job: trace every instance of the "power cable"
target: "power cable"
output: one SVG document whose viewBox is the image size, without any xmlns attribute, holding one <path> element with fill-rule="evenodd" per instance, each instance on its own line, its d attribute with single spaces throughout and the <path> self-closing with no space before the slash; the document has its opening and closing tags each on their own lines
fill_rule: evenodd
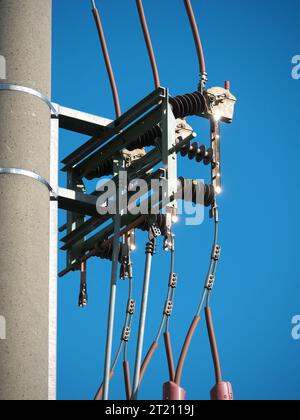
<svg viewBox="0 0 300 420">
<path fill-rule="evenodd" d="M 137 7 L 144 36 L 151 64 L 154 80 L 156 90 L 157 89 L 161 86 L 160 83 L 160 79 L 157 64 L 153 47 L 151 38 L 148 27 L 144 9 L 142 0 L 136 0 Z"/>
<path fill-rule="evenodd" d="M 133 299 L 133 278 L 129 276 L 128 282 L 129 280 L 129 291 L 127 304 L 126 309 L 126 315 L 122 332 L 122 335 L 119 347 L 110 372 L 110 381 L 114 375 L 114 372 L 117 365 L 122 352 L 123 347 L 127 346 L 130 336 L 133 314 L 134 316 L 135 303 Z M 94 399 L 96 401 L 101 401 L 103 394 L 103 385 L 102 383 Z M 127 389 L 127 384 L 125 381 L 125 383 Z"/>
<path fill-rule="evenodd" d="M 213 208 L 214 222 L 214 241 L 208 273 L 205 282 L 204 289 L 197 312 L 192 322 L 184 343 L 179 360 L 176 372 L 175 379 L 175 383 L 180 387 L 184 366 L 189 349 L 193 338 L 197 328 L 200 321 L 200 317 L 207 293 L 212 289 L 214 283 L 215 277 L 216 259 L 219 251 L 218 242 L 218 233 L 219 231 L 218 226 L 219 222 L 218 209 L 216 203 Z"/>
<path fill-rule="evenodd" d="M 194 38 L 196 48 L 199 62 L 200 74 L 201 78 L 199 88 L 199 89 L 202 93 L 204 89 L 208 80 L 208 76 L 206 68 L 206 64 L 204 54 L 203 48 L 199 31 L 198 27 L 191 2 L 190 0 L 184 0 L 185 7 L 187 12 Z"/>
<path fill-rule="evenodd" d="M 92 2 L 92 10 L 100 40 L 103 54 L 107 71 L 109 77 L 115 108 L 116 118 L 118 118 L 122 115 L 119 97 L 117 86 L 112 65 L 111 62 L 109 53 L 106 40 L 104 31 L 99 12 L 96 6 L 95 0 L 91 0 Z"/>
<path fill-rule="evenodd" d="M 209 285 L 209 289 L 207 295 L 205 313 L 206 323 L 209 339 L 211 351 L 214 367 L 216 383 L 214 387 L 211 391 L 211 399 L 218 401 L 229 401 L 234 399 L 233 391 L 232 386 L 230 382 L 223 382 L 221 365 L 216 337 L 214 327 L 212 315 L 212 311 L 210 305 L 210 300 L 214 283 L 217 268 L 220 257 L 221 249 L 217 246 L 214 253 L 214 266 L 212 272 L 211 279 Z"/>
<path fill-rule="evenodd" d="M 160 338 L 162 334 L 165 325 L 166 325 L 166 329 L 164 334 L 164 338 L 169 369 L 171 380 L 175 379 L 174 378 L 174 363 L 170 336 L 169 331 L 169 324 L 172 312 L 174 301 L 175 295 L 175 291 L 177 284 L 177 277 L 174 271 L 175 267 L 175 248 L 174 235 L 172 235 L 171 261 L 170 272 L 170 276 L 168 286 L 166 301 L 162 318 L 156 337 L 149 350 L 146 356 L 142 365 L 140 379 L 140 386 L 141 384 L 147 369 L 158 347 Z"/>
<path fill-rule="evenodd" d="M 147 313 L 148 302 L 150 281 L 151 274 L 152 260 L 156 252 L 156 238 L 152 238 L 149 233 L 150 240 L 146 246 L 146 258 L 143 289 L 141 306 L 139 326 L 137 343 L 136 354 L 135 367 L 133 388 L 131 400 L 137 400 L 140 384 L 142 357 L 145 330 Z"/>
<path fill-rule="evenodd" d="M 218 349 L 214 327 L 213 323 L 212 314 L 209 302 L 209 297 L 211 293 L 210 291 L 208 294 L 207 305 L 205 309 L 206 322 L 209 338 L 211 350 L 214 366 L 216 381 L 217 384 L 222 382 L 222 373 L 219 355 Z"/>
</svg>

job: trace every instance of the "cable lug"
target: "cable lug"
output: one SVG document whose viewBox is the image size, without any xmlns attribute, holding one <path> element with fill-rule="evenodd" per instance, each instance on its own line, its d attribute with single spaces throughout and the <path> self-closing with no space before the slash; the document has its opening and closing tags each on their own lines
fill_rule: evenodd
<svg viewBox="0 0 300 420">
<path fill-rule="evenodd" d="M 86 283 L 85 285 L 81 285 L 81 287 L 80 291 L 78 304 L 80 308 L 83 308 L 87 306 L 88 304 L 88 299 L 87 288 Z"/>
<path fill-rule="evenodd" d="M 87 284 L 87 276 L 86 269 L 87 271 L 87 266 L 86 262 L 81 262 L 81 266 L 80 269 L 81 273 L 80 284 L 80 292 L 79 296 L 78 305 L 81 309 L 82 308 L 86 307 L 88 303 Z"/>
</svg>

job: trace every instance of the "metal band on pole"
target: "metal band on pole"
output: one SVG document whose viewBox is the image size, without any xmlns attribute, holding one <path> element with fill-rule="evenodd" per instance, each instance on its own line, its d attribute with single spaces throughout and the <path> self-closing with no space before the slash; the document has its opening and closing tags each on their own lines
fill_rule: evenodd
<svg viewBox="0 0 300 420">
<path fill-rule="evenodd" d="M 57 117 L 59 116 L 58 112 L 54 107 L 48 97 L 43 94 L 42 93 L 31 88 L 26 87 L 12 84 L 0 84 L 0 91 L 12 91 L 25 93 L 36 97 L 42 100 L 49 108 L 53 114 Z"/>
<path fill-rule="evenodd" d="M 56 200 L 58 197 L 58 195 L 53 189 L 45 178 L 31 171 L 15 168 L 0 168 L 0 174 L 9 175 L 15 175 L 28 177 L 37 181 L 45 186 L 46 186 L 49 191 L 53 196 Z"/>
</svg>

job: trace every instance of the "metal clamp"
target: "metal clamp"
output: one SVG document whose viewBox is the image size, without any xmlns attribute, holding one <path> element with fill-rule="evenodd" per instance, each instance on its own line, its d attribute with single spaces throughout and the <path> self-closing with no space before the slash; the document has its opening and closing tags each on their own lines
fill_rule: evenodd
<svg viewBox="0 0 300 420">
<path fill-rule="evenodd" d="M 34 96 L 40 99 L 44 102 L 45 102 L 53 114 L 57 117 L 60 116 L 58 112 L 54 107 L 48 97 L 41 93 L 31 88 L 26 87 L 12 84 L 0 84 L 0 91 L 15 91 L 29 94 Z"/>
<path fill-rule="evenodd" d="M 171 317 L 173 309 L 173 301 L 171 300 L 167 300 L 165 304 L 164 313 L 165 316 L 170 317 Z"/>
<path fill-rule="evenodd" d="M 136 304 L 134 299 L 129 299 L 128 301 L 126 313 L 130 315 L 134 315 L 135 311 L 135 308 Z"/>
<path fill-rule="evenodd" d="M 215 281 L 215 276 L 214 274 L 210 274 L 205 287 L 208 291 L 211 291 L 213 289 Z"/>
<path fill-rule="evenodd" d="M 150 226 L 149 233 L 149 240 L 152 241 L 154 239 L 158 238 L 162 233 L 160 228 L 157 223 L 152 221 L 147 218 L 149 221 Z"/>
<path fill-rule="evenodd" d="M 170 288 L 175 289 L 177 287 L 177 283 L 178 279 L 177 274 L 173 272 L 173 273 L 170 274 L 169 285 Z"/>
<path fill-rule="evenodd" d="M 219 261 L 221 256 L 221 249 L 220 244 L 219 246 L 218 244 L 214 246 L 212 250 L 211 259 L 215 261 Z"/>
<path fill-rule="evenodd" d="M 125 343 L 129 342 L 131 333 L 131 328 L 129 326 L 125 326 L 127 327 L 124 327 L 122 334 L 122 341 L 126 342 Z"/>
<path fill-rule="evenodd" d="M 0 168 L 0 174 L 11 175 L 16 175 L 28 177 L 37 181 L 46 186 L 49 191 L 55 199 L 58 199 L 58 194 L 55 192 L 46 179 L 39 175 L 33 172 L 27 170 L 15 168 Z"/>
</svg>

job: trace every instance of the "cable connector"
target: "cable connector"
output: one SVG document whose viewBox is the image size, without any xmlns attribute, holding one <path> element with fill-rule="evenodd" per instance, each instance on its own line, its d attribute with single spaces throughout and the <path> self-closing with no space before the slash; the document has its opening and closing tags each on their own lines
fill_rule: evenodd
<svg viewBox="0 0 300 420">
<path fill-rule="evenodd" d="M 219 246 L 218 244 L 214 246 L 212 250 L 211 259 L 217 262 L 218 261 L 220 260 L 221 254 L 221 249 L 220 244 Z"/>
<path fill-rule="evenodd" d="M 170 274 L 169 285 L 172 289 L 175 289 L 177 286 L 178 278 L 177 274 L 173 272 L 173 273 Z"/>
<path fill-rule="evenodd" d="M 200 74 L 200 80 L 198 89 L 201 93 L 202 92 L 206 89 L 205 88 L 208 81 L 208 73 L 206 72 L 202 72 L 204 73 Z"/>
<path fill-rule="evenodd" d="M 231 383 L 227 382 L 219 382 L 211 391 L 211 400 L 214 401 L 233 401 L 234 399 L 233 391 Z"/>
<path fill-rule="evenodd" d="M 86 282 L 85 284 L 81 284 L 80 291 L 79 300 L 78 304 L 80 308 L 85 308 L 88 304 L 88 300 L 87 287 Z"/>
<path fill-rule="evenodd" d="M 133 276 L 133 266 L 131 262 L 128 262 L 128 258 L 124 258 L 122 262 L 120 268 L 120 279 L 132 278 Z"/>
<path fill-rule="evenodd" d="M 150 226 L 149 236 L 150 240 L 153 239 L 155 239 L 159 237 L 160 235 L 161 237 L 161 231 L 159 227 L 156 223 L 152 223 Z"/>
<path fill-rule="evenodd" d="M 127 314 L 132 315 L 134 315 L 135 311 L 135 300 L 131 299 L 128 300 L 127 309 Z"/>
<path fill-rule="evenodd" d="M 146 254 L 151 254 L 153 257 L 156 253 L 156 244 L 154 240 L 152 241 L 147 243 L 146 248 Z"/>
<path fill-rule="evenodd" d="M 168 317 L 170 317 L 172 315 L 173 307 L 173 301 L 169 300 L 167 300 L 165 305 L 164 314 L 165 315 Z"/>
<path fill-rule="evenodd" d="M 129 341 L 131 333 L 131 328 L 127 326 L 125 327 L 124 327 L 122 335 L 122 341 L 127 342 Z"/>
<path fill-rule="evenodd" d="M 173 382 L 169 382 L 164 384 L 163 389 L 163 399 L 166 401 L 184 401 L 186 400 L 186 396 L 187 394 L 185 390 Z"/>
<path fill-rule="evenodd" d="M 215 220 L 215 223 L 219 223 L 219 208 L 216 202 L 216 199 L 212 205 L 210 212 L 210 218 Z"/>
<path fill-rule="evenodd" d="M 86 262 L 82 262 L 81 265 L 80 272 L 81 270 L 80 288 L 80 291 L 78 303 L 79 307 L 82 308 L 86 307 L 88 303 L 87 284 L 87 276 L 86 272 L 87 266 Z"/>
<path fill-rule="evenodd" d="M 206 285 L 206 289 L 210 291 L 213 289 L 215 281 L 215 276 L 214 274 L 210 274 Z"/>
</svg>

